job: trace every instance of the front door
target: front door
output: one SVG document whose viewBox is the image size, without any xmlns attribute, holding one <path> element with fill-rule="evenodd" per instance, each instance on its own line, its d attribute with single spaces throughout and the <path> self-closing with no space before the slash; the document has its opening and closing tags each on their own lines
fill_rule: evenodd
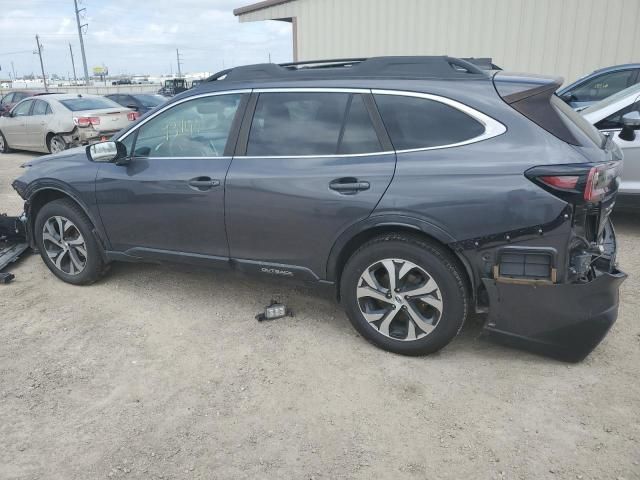
<svg viewBox="0 0 640 480">
<path fill-rule="evenodd" d="M 102 164 L 96 180 L 96 197 L 102 221 L 113 250 L 139 257 L 202 262 L 226 260 L 228 251 L 224 220 L 224 180 L 232 158 L 227 150 L 235 145 L 234 137 L 248 94 L 242 93 L 213 94 L 184 100 L 165 108 L 141 124 L 139 128 L 121 137 L 129 152 L 134 152 L 128 165 Z"/>
<path fill-rule="evenodd" d="M 385 142 L 374 126 L 375 115 L 367 91 L 304 91 L 259 92 L 253 117 L 247 112 L 239 141 L 239 154 L 234 157 L 226 182 L 226 201 L 227 223 L 231 257 L 249 270 L 291 277 L 323 277 L 329 252 L 341 232 L 358 221 L 366 219 L 374 209 L 392 179 L 395 166 L 395 154 L 380 144 Z"/>
<path fill-rule="evenodd" d="M 635 138 L 632 140 L 625 140 L 619 137 L 623 127 L 623 116 L 631 112 L 636 112 L 640 113 L 640 95 L 635 100 L 626 107 L 621 109 L 596 123 L 595 126 L 603 133 L 611 135 L 614 142 L 621 148 L 624 155 L 624 163 L 622 181 L 620 187 L 621 193 L 631 194 L 640 194 L 640 131 L 635 131 Z"/>
<path fill-rule="evenodd" d="M 24 148 L 28 146 L 26 124 L 33 102 L 32 98 L 19 103 L 12 109 L 10 117 L 5 117 L 2 128 L 3 133 L 9 146 L 17 148 Z"/>
</svg>

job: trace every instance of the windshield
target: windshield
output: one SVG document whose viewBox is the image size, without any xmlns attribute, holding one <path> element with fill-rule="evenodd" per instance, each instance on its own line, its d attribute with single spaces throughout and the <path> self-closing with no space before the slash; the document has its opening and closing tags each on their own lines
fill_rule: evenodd
<svg viewBox="0 0 640 480">
<path fill-rule="evenodd" d="M 596 103 L 581 111 L 583 115 L 599 110 L 608 106 L 628 96 L 633 96 L 635 99 L 640 93 L 640 83 L 627 88 Z"/>
<path fill-rule="evenodd" d="M 106 98 L 94 98 L 81 97 L 65 100 L 60 100 L 60 103 L 64 105 L 68 109 L 72 111 L 79 111 L 114 108 L 121 108 L 120 105 Z"/>
<path fill-rule="evenodd" d="M 160 95 L 152 94 L 139 94 L 134 97 L 145 107 L 152 108 L 161 104 L 165 102 L 166 98 Z"/>
</svg>

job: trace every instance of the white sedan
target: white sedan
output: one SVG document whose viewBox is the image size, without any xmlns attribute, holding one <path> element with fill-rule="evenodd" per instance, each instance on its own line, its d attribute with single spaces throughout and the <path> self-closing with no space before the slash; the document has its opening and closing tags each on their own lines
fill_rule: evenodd
<svg viewBox="0 0 640 480">
<path fill-rule="evenodd" d="M 138 113 L 101 96 L 85 94 L 50 94 L 22 100 L 0 118 L 0 152 L 8 152 L 11 148 L 50 153 L 56 153 L 71 147 L 88 144 L 106 139 L 138 118 Z"/>
<path fill-rule="evenodd" d="M 580 112 L 586 120 L 604 134 L 609 136 L 622 150 L 624 154 L 624 166 L 621 184 L 619 190 L 617 205 L 624 208 L 640 208 L 640 131 L 640 84 L 636 84 L 595 104 Z"/>
</svg>

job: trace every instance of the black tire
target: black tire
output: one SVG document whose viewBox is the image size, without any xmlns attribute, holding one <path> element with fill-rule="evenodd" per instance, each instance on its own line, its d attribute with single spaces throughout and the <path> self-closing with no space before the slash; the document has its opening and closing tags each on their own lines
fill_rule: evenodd
<svg viewBox="0 0 640 480">
<path fill-rule="evenodd" d="M 66 150 L 68 147 L 62 136 L 55 134 L 57 135 L 53 135 L 48 139 L 47 143 L 47 147 L 50 153 L 60 153 L 62 151 Z M 52 149 L 52 145 L 60 145 L 64 147 L 60 150 L 56 150 L 55 152 Z"/>
<path fill-rule="evenodd" d="M 77 285 L 89 285 L 101 278 L 106 271 L 106 265 L 103 258 L 101 249 L 93 233 L 94 227 L 84 211 L 74 202 L 68 199 L 59 199 L 46 204 L 41 208 L 36 217 L 34 225 L 34 236 L 38 249 L 43 260 L 52 273 L 65 282 Z M 61 217 L 70 221 L 83 238 L 86 255 L 84 259 L 84 267 L 79 273 L 71 274 L 60 269 L 49 256 L 45 247 L 44 230 L 45 223 L 55 217 Z M 47 247 L 51 250 L 52 245 L 47 240 Z M 70 259 L 66 259 L 69 264 Z"/>
<path fill-rule="evenodd" d="M 469 306 L 469 295 L 464 272 L 455 257 L 442 246 L 421 237 L 408 234 L 388 234 L 374 238 L 366 243 L 353 254 L 345 265 L 341 279 L 341 299 L 351 323 L 362 336 L 375 345 L 390 352 L 406 355 L 425 355 L 438 351 L 448 344 L 460 331 L 466 318 Z M 404 333 L 396 338 L 391 338 L 394 334 L 393 329 L 403 332 L 403 325 L 411 322 L 408 310 L 412 306 L 390 305 L 396 313 L 393 322 L 397 322 L 400 327 L 387 326 L 389 337 L 378 330 L 383 322 L 367 322 L 361 308 L 361 302 L 371 302 L 371 298 L 358 299 L 357 289 L 362 283 L 361 275 L 372 266 L 384 259 L 400 259 L 416 266 L 429 276 L 415 278 L 434 279 L 438 288 L 435 298 L 441 301 L 441 312 L 434 308 L 431 318 L 436 327 L 427 333 L 419 329 L 419 323 L 412 322 L 416 339 L 408 341 L 409 333 L 404 340 L 400 338 Z M 391 301 L 402 302 L 403 293 L 393 294 L 388 289 L 387 298 L 395 297 Z M 396 269 L 401 272 L 403 263 L 394 263 Z M 420 297 L 427 297 L 421 295 L 412 298 L 410 302 L 414 302 Z M 424 312 L 432 307 L 420 305 Z M 386 304 L 378 303 L 386 308 Z"/>
<path fill-rule="evenodd" d="M 0 130 L 0 153 L 10 153 L 11 150 L 7 142 L 6 138 Z"/>
</svg>

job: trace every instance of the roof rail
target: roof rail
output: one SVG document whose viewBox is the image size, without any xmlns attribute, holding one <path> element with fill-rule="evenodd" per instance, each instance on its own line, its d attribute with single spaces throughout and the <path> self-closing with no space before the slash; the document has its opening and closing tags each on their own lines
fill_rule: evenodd
<svg viewBox="0 0 640 480">
<path fill-rule="evenodd" d="M 390 56 L 382 57 L 319 60 L 276 64 L 271 63 L 242 66 L 221 71 L 207 78 L 206 81 L 227 80 L 237 81 L 279 79 L 295 79 L 337 77 L 363 77 L 370 78 L 374 77 L 456 79 L 487 78 L 486 74 L 474 64 L 459 58 L 444 56 Z"/>
</svg>

